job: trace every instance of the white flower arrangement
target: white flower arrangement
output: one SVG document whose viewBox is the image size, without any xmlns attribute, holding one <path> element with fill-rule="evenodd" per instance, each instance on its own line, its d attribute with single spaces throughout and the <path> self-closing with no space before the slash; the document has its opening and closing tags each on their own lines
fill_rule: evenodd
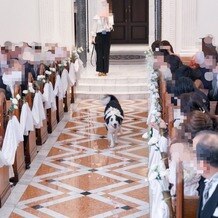
<svg viewBox="0 0 218 218">
<path fill-rule="evenodd" d="M 45 75 L 38 75 L 37 78 L 38 81 L 45 79 Z"/>
<path fill-rule="evenodd" d="M 84 51 L 83 48 L 84 47 L 79 47 L 78 49 L 77 47 L 77 52 L 80 53 Z"/>
<path fill-rule="evenodd" d="M 31 93 L 35 93 L 35 91 L 33 87 L 33 83 L 28 83 L 28 91 Z"/>
<path fill-rule="evenodd" d="M 62 63 L 64 67 L 66 67 L 68 62 L 67 60 L 64 60 Z"/>
<path fill-rule="evenodd" d="M 48 72 L 49 72 L 51 73 L 47 75 L 51 75 L 52 72 L 56 72 L 56 69 L 51 67 L 50 67 Z M 45 73 L 46 73 L 46 72 L 45 71 Z"/>
<path fill-rule="evenodd" d="M 37 78 L 37 82 L 36 80 L 35 85 L 39 88 L 41 84 L 46 83 L 46 76 L 44 75 L 38 75 Z"/>
<path fill-rule="evenodd" d="M 152 146 L 155 147 L 155 151 L 160 151 L 159 145 L 158 141 L 159 143 L 159 139 L 154 137 L 151 137 L 149 141 L 148 140 L 148 144 L 151 148 Z"/>
<path fill-rule="evenodd" d="M 159 181 L 165 179 L 163 178 L 168 178 L 169 174 L 169 169 L 166 169 L 164 164 L 162 160 L 159 164 L 156 164 L 150 167 L 151 173 L 149 177 L 149 181 L 151 181 L 155 179 Z"/>
<path fill-rule="evenodd" d="M 51 75 L 53 73 L 50 71 L 46 70 L 45 73 L 47 75 Z"/>
<path fill-rule="evenodd" d="M 21 98 L 21 97 L 18 93 L 15 98 L 10 98 L 11 104 L 10 108 L 8 110 L 9 115 L 11 113 L 16 109 L 18 109 L 18 105 L 19 101 Z"/>
<path fill-rule="evenodd" d="M 84 51 L 83 47 L 77 47 L 79 48 L 73 47 L 72 49 L 71 60 L 74 64 L 77 58 L 78 60 L 79 56 L 79 53 L 82 53 Z"/>
<path fill-rule="evenodd" d="M 11 101 L 13 105 L 18 105 L 18 99 L 16 98 L 12 98 Z"/>
<path fill-rule="evenodd" d="M 17 93 L 16 98 L 18 101 L 21 99 L 21 96 L 18 94 Z"/>
<path fill-rule="evenodd" d="M 26 95 L 30 92 L 27 90 L 23 90 L 22 94 L 23 93 L 25 95 Z"/>
<path fill-rule="evenodd" d="M 153 57 L 153 51 L 150 49 L 149 49 L 144 52 L 147 58 L 148 57 Z"/>
</svg>

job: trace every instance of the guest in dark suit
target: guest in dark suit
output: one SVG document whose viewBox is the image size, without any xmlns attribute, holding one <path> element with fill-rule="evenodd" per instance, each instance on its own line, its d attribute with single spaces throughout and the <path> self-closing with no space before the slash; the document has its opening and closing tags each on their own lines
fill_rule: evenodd
<svg viewBox="0 0 218 218">
<path fill-rule="evenodd" d="M 198 162 L 198 167 L 201 171 L 202 172 L 202 176 L 205 178 L 204 182 L 200 182 L 199 193 L 200 198 L 199 201 L 198 218 L 211 218 L 218 217 L 218 136 L 217 132 L 209 131 L 204 131 L 202 132 L 196 136 L 198 138 L 196 145 L 196 151 Z"/>
</svg>

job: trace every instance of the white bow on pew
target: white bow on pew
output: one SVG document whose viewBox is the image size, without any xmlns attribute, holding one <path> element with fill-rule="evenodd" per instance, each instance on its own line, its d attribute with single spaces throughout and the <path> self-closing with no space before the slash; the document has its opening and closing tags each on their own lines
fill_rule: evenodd
<svg viewBox="0 0 218 218">
<path fill-rule="evenodd" d="M 59 99 L 63 99 L 65 94 L 63 93 L 65 93 L 64 90 L 64 86 L 62 82 L 61 78 L 59 74 L 56 75 L 55 86 L 54 91 L 54 95 L 59 97 Z"/>
<path fill-rule="evenodd" d="M 67 91 L 70 84 L 70 79 L 68 71 L 65 69 L 62 71 L 61 78 L 63 89 L 63 94 L 65 98 L 66 92 Z"/>
<path fill-rule="evenodd" d="M 45 109 L 50 109 L 51 107 L 52 111 L 57 110 L 56 104 L 56 100 L 55 95 L 53 89 L 52 83 L 50 82 L 46 82 L 44 86 L 43 99 L 45 103 Z"/>
<path fill-rule="evenodd" d="M 27 102 L 25 102 L 22 107 L 21 111 L 20 120 L 21 127 L 23 135 L 27 136 L 29 135 L 29 131 L 34 131 L 33 117 L 32 112 L 29 107 L 29 106 Z"/>
<path fill-rule="evenodd" d="M 6 130 L 2 147 L 2 149 L 0 152 L 0 167 L 5 166 L 3 165 L 10 166 L 14 164 L 14 163 L 16 151 L 18 146 L 21 141 L 23 141 L 23 134 L 21 130 L 21 126 L 16 116 L 13 116 L 8 122 Z"/>
<path fill-rule="evenodd" d="M 72 63 L 71 62 L 70 67 L 69 73 L 70 83 L 72 87 L 80 77 L 81 74 L 84 68 L 83 65 L 83 63 L 78 57 L 75 62 L 76 63 Z"/>
<path fill-rule="evenodd" d="M 155 217 L 162 218 L 169 218 L 169 214 L 170 214 L 168 205 L 166 204 L 163 193 L 164 191 L 168 191 L 169 189 L 168 175 L 168 170 L 166 170 L 164 162 L 162 160 L 157 164 L 152 166 L 148 176 L 149 184 L 151 192 L 150 200 L 151 202 L 151 208 L 150 217 L 153 218 L 157 218 Z"/>
<path fill-rule="evenodd" d="M 33 116 L 33 120 L 35 127 L 36 128 L 38 129 L 42 127 L 43 125 L 43 120 L 45 120 L 46 119 L 45 112 L 43 104 L 43 97 L 40 91 L 39 91 L 35 93 L 35 96 L 33 102 L 32 112 Z"/>
</svg>

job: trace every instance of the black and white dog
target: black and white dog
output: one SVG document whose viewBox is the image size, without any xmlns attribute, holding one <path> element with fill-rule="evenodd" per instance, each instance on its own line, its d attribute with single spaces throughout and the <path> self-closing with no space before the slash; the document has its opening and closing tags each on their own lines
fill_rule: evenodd
<svg viewBox="0 0 218 218">
<path fill-rule="evenodd" d="M 104 115 L 105 125 L 108 132 L 107 136 L 110 144 L 110 147 L 114 147 L 115 143 L 117 143 L 117 135 L 118 133 L 121 129 L 121 125 L 124 118 L 124 113 L 120 105 L 118 100 L 115 96 L 111 95 L 106 95 L 102 100 L 103 104 L 107 107 L 105 107 Z"/>
</svg>

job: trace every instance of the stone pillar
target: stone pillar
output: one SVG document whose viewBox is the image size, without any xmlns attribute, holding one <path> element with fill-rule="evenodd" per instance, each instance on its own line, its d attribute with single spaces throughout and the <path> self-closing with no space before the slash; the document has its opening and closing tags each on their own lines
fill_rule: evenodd
<svg viewBox="0 0 218 218">
<path fill-rule="evenodd" d="M 155 0 L 155 40 L 161 40 L 162 38 L 161 34 L 162 30 L 162 24 L 161 26 L 162 22 L 162 0 Z"/>
<path fill-rule="evenodd" d="M 176 23 L 176 45 L 177 45 L 176 49 L 179 54 L 183 56 L 190 56 L 194 54 L 196 52 L 197 48 L 197 43 L 196 45 L 197 37 L 196 31 L 197 23 L 197 0 L 178 0 L 176 6 L 176 11 L 177 11 L 176 16 L 177 20 Z"/>
<path fill-rule="evenodd" d="M 60 47 L 61 46 L 67 46 L 70 51 L 75 43 L 74 40 L 73 28 L 74 24 L 73 15 L 73 10 L 74 10 L 72 2 L 74 0 L 39 0 L 39 18 L 40 40 L 43 44 L 46 43 L 58 43 Z"/>
<path fill-rule="evenodd" d="M 162 17 L 162 39 L 169 40 L 172 45 L 174 49 L 175 53 L 176 53 L 182 56 L 191 56 L 195 53 L 197 49 L 197 45 L 196 41 L 198 41 L 196 33 L 197 21 L 197 0 L 164 0 L 162 3 L 162 8 L 163 12 Z"/>
<path fill-rule="evenodd" d="M 77 47 L 81 47 L 82 46 L 84 50 L 80 55 L 80 57 L 84 64 L 84 66 L 86 66 L 87 60 L 87 9 L 86 11 L 87 5 L 87 1 L 85 0 L 77 0 L 77 19 L 76 36 L 76 40 L 77 38 L 76 45 Z"/>
<path fill-rule="evenodd" d="M 171 44 L 173 47 L 175 51 L 176 49 L 176 33 L 175 35 L 176 29 L 176 19 L 177 15 L 176 8 L 176 1 L 174 0 L 164 0 L 162 4 L 162 40 L 168 40 Z"/>
<path fill-rule="evenodd" d="M 151 45 L 155 40 L 155 4 L 154 0 L 149 0 L 149 45 Z"/>
</svg>

